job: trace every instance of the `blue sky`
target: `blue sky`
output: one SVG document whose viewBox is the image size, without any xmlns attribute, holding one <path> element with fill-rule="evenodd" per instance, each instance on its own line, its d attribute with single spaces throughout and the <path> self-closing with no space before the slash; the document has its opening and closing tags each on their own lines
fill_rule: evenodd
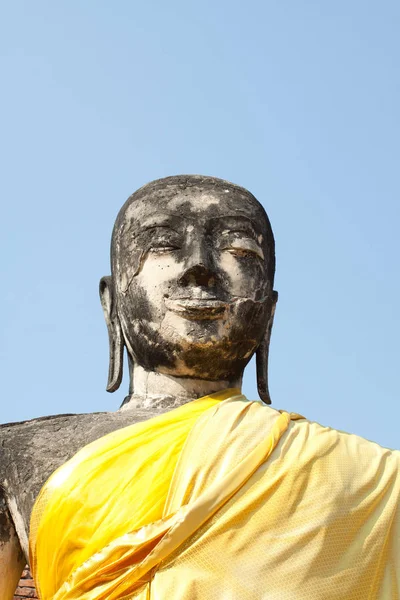
<svg viewBox="0 0 400 600">
<path fill-rule="evenodd" d="M 48 414 L 116 410 L 127 391 L 127 380 L 113 396 L 105 392 L 107 369 L 107 337 L 97 293 L 99 277 L 109 273 L 109 242 L 114 218 L 127 196 L 149 180 L 177 173 L 198 173 L 219 176 L 249 188 L 262 202 L 270 216 L 277 243 L 276 287 L 280 294 L 271 346 L 270 383 L 274 406 L 302 413 L 310 419 L 398 448 L 400 351 L 399 208 L 400 4 L 393 1 L 220 1 L 184 2 L 26 1 L 2 2 L 0 17 L 2 92 L 0 96 L 1 126 L 2 203 L 1 236 L 2 273 L 1 316 L 1 422 L 26 419 Z M 256 398 L 254 366 L 248 367 L 243 391 Z"/>
</svg>

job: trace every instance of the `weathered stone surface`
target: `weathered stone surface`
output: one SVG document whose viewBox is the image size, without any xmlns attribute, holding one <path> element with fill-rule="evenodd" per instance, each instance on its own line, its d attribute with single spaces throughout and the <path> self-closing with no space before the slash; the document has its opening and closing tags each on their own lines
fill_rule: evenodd
<svg viewBox="0 0 400 600">
<path fill-rule="evenodd" d="M 122 355 L 125 346 L 132 365 L 174 376 L 207 380 L 238 380 L 254 352 L 260 347 L 262 355 L 257 362 L 260 395 L 265 401 L 269 401 L 266 377 L 266 367 L 269 338 L 277 295 L 272 289 L 275 267 L 274 239 L 268 218 L 262 205 L 244 188 L 218 178 L 198 176 L 175 176 L 151 182 L 134 193 L 121 209 L 114 227 L 111 249 L 112 277 L 103 278 L 99 287 L 110 337 L 110 370 L 108 388 L 111 392 L 119 387 L 122 376 Z"/>
<path fill-rule="evenodd" d="M 26 535 L 28 535 L 30 515 L 35 500 L 41 488 L 50 475 L 85 445 L 112 431 L 149 418 L 163 411 L 160 407 L 155 410 L 147 409 L 123 410 L 113 413 L 101 413 L 51 416 L 19 423 L 0 425 L 0 479 L 6 498 L 14 498 L 23 522 Z M 4 540 L 10 535 L 8 522 L 4 512 L 0 512 L 0 534 Z"/>
</svg>

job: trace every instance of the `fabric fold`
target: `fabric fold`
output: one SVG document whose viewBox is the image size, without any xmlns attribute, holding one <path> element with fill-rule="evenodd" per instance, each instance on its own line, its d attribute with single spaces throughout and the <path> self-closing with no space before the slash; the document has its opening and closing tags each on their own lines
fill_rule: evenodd
<svg viewBox="0 0 400 600">
<path fill-rule="evenodd" d="M 198 399 L 157 417 L 119 430 L 105 436 L 85 447 L 51 476 L 42 489 L 32 512 L 30 536 L 30 562 L 38 592 L 42 600 L 57 598 L 76 570 L 90 562 L 93 568 L 95 555 L 99 559 L 104 549 L 114 546 L 118 565 L 124 552 L 124 541 L 120 546 L 116 541 L 146 526 L 157 530 L 149 536 L 157 536 L 164 526 L 162 519 L 165 502 L 177 460 L 188 435 L 200 416 L 227 398 L 241 394 L 238 389 L 230 389 Z M 141 545 L 141 532 L 135 544 Z"/>
</svg>

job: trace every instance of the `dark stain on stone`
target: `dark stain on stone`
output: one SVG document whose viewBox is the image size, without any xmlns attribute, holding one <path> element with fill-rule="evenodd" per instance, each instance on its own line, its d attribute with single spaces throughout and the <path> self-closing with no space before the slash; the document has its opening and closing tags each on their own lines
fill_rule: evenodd
<svg viewBox="0 0 400 600">
<path fill-rule="evenodd" d="M 10 541 L 11 536 L 12 526 L 9 514 L 4 498 L 0 498 L 0 543 L 4 544 Z"/>
</svg>

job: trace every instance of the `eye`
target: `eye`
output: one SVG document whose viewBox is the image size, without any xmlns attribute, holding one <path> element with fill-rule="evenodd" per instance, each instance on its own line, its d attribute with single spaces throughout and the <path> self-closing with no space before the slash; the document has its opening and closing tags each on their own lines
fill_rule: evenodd
<svg viewBox="0 0 400 600">
<path fill-rule="evenodd" d="M 148 252 L 158 254 L 172 252 L 180 248 L 180 244 L 178 240 L 172 239 L 169 235 L 168 237 L 162 236 L 160 238 L 151 240 L 148 247 Z"/>
<path fill-rule="evenodd" d="M 158 254 L 171 252 L 175 250 L 180 249 L 178 247 L 173 245 L 164 243 L 159 245 L 154 245 L 149 248 L 148 252 Z"/>
<path fill-rule="evenodd" d="M 225 250 L 231 254 L 237 256 L 241 257 L 252 256 L 250 255 L 256 256 L 256 255 L 252 250 L 241 248 L 237 248 L 231 247 L 233 248 L 226 248 Z"/>
<path fill-rule="evenodd" d="M 258 259 L 264 260 L 264 254 L 260 246 L 253 240 L 249 238 L 235 238 L 226 241 L 220 249 L 223 251 L 226 251 L 235 256 L 240 258 L 245 257 L 260 258 Z"/>
</svg>

